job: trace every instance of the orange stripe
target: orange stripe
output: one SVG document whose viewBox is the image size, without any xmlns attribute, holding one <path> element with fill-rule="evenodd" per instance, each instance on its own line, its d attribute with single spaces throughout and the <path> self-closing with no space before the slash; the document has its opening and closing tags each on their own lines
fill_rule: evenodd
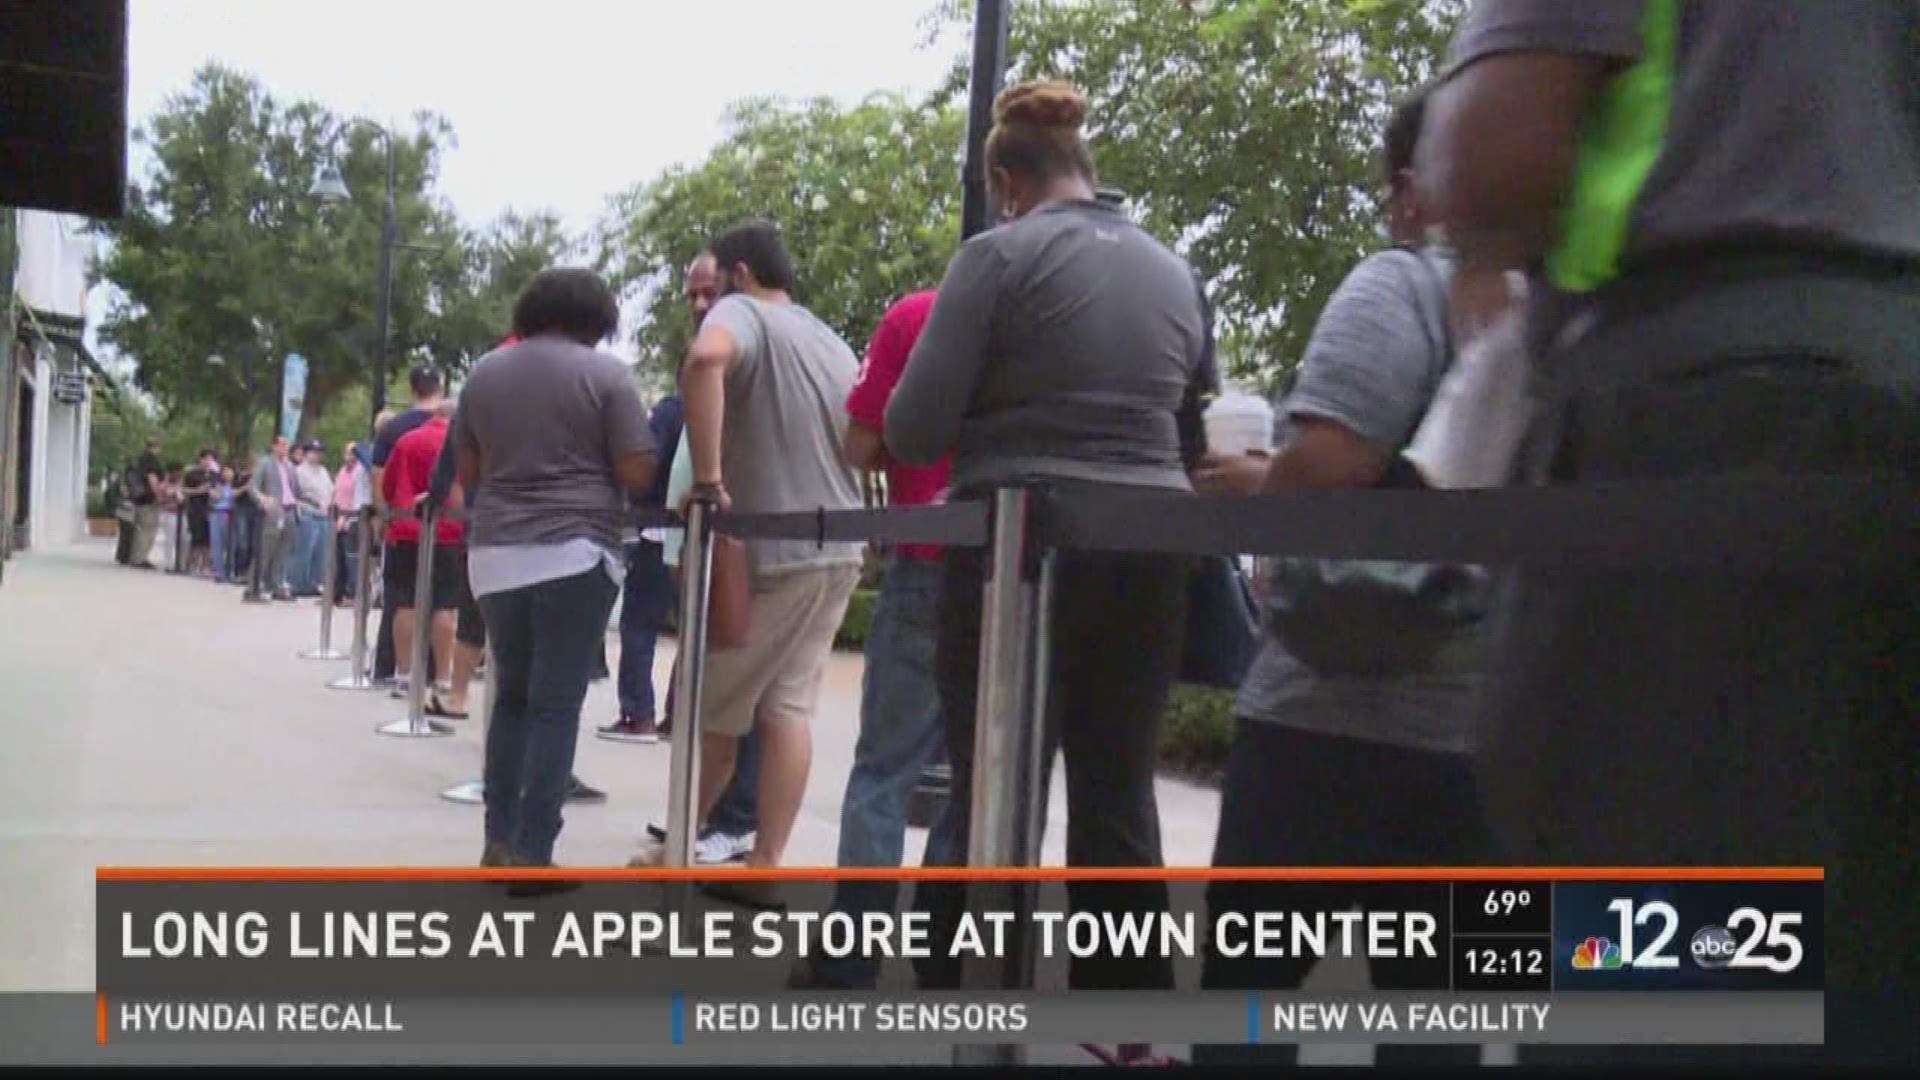
<svg viewBox="0 0 1920 1080">
<path fill-rule="evenodd" d="M 109 1031 L 107 999 L 105 993 L 97 993 L 97 1043 L 103 1046 L 107 1044 Z"/>
<path fill-rule="evenodd" d="M 651 868 L 639 869 L 583 867 L 542 868 L 302 867 L 98 867 L 96 881 L 157 882 L 426 882 L 560 880 L 607 882 L 707 881 L 717 879 L 793 881 L 890 880 L 1026 881 L 1143 880 L 1176 882 L 1247 881 L 1432 881 L 1824 881 L 1821 867 L 1527 867 L 1467 868 L 1423 867 L 1156 868 L 1042 867 L 974 868 L 926 867 L 900 868 L 822 867 L 742 868 L 738 867 Z"/>
</svg>

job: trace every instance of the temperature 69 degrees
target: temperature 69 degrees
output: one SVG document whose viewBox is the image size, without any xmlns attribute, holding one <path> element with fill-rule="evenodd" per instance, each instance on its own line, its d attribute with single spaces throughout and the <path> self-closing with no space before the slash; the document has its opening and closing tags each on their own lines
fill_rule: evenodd
<svg viewBox="0 0 1920 1080">
<path fill-rule="evenodd" d="M 1805 954 L 1798 930 L 1804 916 L 1798 911 L 1765 912 L 1751 906 L 1735 909 L 1723 923 L 1700 926 L 1684 944 L 1676 941 L 1681 919 L 1672 904 L 1658 899 L 1638 904 L 1631 898 L 1615 898 L 1607 908 L 1619 917 L 1619 965 L 1642 969 L 1674 969 L 1679 967 L 1682 948 L 1696 966 L 1708 969 L 1761 970 L 1784 974 L 1797 970 Z"/>
</svg>

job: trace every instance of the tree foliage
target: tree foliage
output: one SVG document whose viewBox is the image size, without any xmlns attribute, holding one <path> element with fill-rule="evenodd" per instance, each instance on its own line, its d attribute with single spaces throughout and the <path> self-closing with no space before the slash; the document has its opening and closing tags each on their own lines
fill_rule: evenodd
<svg viewBox="0 0 1920 1080">
<path fill-rule="evenodd" d="M 794 103 L 755 98 L 729 107 L 724 140 L 697 164 L 674 168 L 613 198 L 600 230 L 602 267 L 645 306 L 637 338 L 642 358 L 662 380 L 670 377 L 689 340 L 691 319 L 680 294 L 682 271 L 714 235 L 740 220 L 758 216 L 778 223 L 796 262 L 797 298 L 860 350 L 886 307 L 902 294 L 936 285 L 958 242 L 959 167 L 964 131 L 963 116 L 951 107 L 916 104 L 896 95 L 879 94 L 847 108 L 825 99 Z"/>
<path fill-rule="evenodd" d="M 260 416 L 277 414 L 283 357 L 297 352 L 310 362 L 302 427 L 347 387 L 365 384 L 373 365 L 386 148 L 379 131 L 344 120 L 312 102 L 283 102 L 249 76 L 209 64 L 134 134 L 152 153 L 150 175 L 132 186 L 126 217 L 100 226 L 110 243 L 94 271 L 120 292 L 101 330 L 102 339 L 137 362 L 136 382 L 156 396 L 166 423 L 204 415 L 230 455 L 248 451 Z M 433 189 L 453 131 L 442 118 L 421 112 L 409 130 L 393 129 L 400 249 L 395 258 L 388 366 L 395 373 L 420 355 L 456 372 L 505 333 L 506 296 L 530 275 L 526 263 L 555 257 L 569 245 L 552 216 L 508 217 L 482 236 L 470 233 Z M 328 159 L 337 162 L 353 198 L 327 207 L 307 193 L 318 169 Z"/>
<path fill-rule="evenodd" d="M 1462 0 L 1072 0 L 1012 4 L 1008 82 L 1037 77 L 1063 78 L 1087 92 L 1091 106 L 1087 132 L 1103 181 L 1127 191 L 1139 221 L 1185 254 L 1208 277 L 1222 327 L 1223 357 L 1237 376 L 1275 383 L 1296 360 L 1327 297 L 1359 256 L 1379 246 L 1380 132 L 1393 101 L 1431 74 L 1466 4 Z M 964 0 L 945 0 L 932 15 L 932 26 L 971 21 L 972 5 Z M 945 88 L 954 101 L 965 98 L 967 73 L 961 65 Z"/>
</svg>

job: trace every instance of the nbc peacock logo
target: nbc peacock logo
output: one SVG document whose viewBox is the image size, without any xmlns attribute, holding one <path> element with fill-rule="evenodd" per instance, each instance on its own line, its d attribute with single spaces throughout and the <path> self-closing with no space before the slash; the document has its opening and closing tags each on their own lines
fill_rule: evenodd
<svg viewBox="0 0 1920 1080">
<path fill-rule="evenodd" d="M 1573 967 L 1577 970 L 1617 970 L 1623 966 L 1620 947 L 1605 937 L 1588 937 L 1576 946 L 1573 958 Z"/>
</svg>

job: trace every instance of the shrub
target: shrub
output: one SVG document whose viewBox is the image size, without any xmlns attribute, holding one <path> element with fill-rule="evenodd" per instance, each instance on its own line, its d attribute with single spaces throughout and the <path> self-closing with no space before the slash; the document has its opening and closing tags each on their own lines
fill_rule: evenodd
<svg viewBox="0 0 1920 1080">
<path fill-rule="evenodd" d="M 1201 783 L 1217 785 L 1223 774 L 1235 726 L 1234 692 L 1178 684 L 1170 697 L 1160 736 L 1160 753 L 1162 768 Z"/>
<path fill-rule="evenodd" d="M 862 587 L 856 589 L 850 600 L 846 615 L 834 640 L 834 649 L 852 651 L 863 651 L 871 627 L 873 612 L 878 596 L 878 589 Z"/>
</svg>

